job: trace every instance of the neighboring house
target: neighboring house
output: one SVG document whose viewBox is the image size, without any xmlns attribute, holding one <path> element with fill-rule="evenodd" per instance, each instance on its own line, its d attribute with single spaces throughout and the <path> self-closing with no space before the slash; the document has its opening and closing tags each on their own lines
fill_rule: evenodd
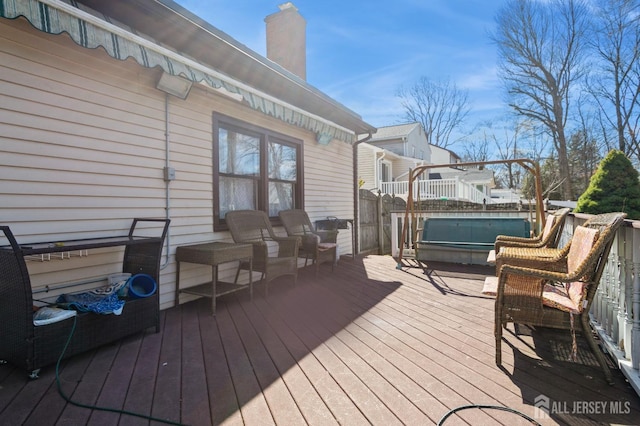
<svg viewBox="0 0 640 426">
<path fill-rule="evenodd" d="M 367 143 L 392 152 L 399 156 L 412 158 L 430 162 L 431 156 L 431 147 L 421 124 L 417 123 L 412 123 L 382 127 L 378 127 L 377 131 Z"/>
<path fill-rule="evenodd" d="M 422 127 L 418 122 L 399 125 L 380 127 L 367 143 L 358 144 L 358 175 L 361 188 L 380 190 L 386 193 L 396 193 L 388 184 L 398 181 L 407 181 L 409 170 L 419 166 L 428 164 L 431 155 L 430 146 Z"/>
<path fill-rule="evenodd" d="M 461 163 L 462 159 L 458 155 L 452 151 L 448 149 L 437 146 L 431 145 L 431 155 L 430 164 L 452 164 Z"/>
<path fill-rule="evenodd" d="M 82 3 L 53 0 L 17 0 L 0 2 L 0 109 L 0 197 L 0 224 L 9 225 L 20 242 L 49 241 L 119 234 L 130 226 L 132 217 L 170 217 L 171 224 L 159 287 L 162 309 L 174 305 L 175 246 L 213 241 L 231 241 L 223 216 L 231 209 L 261 209 L 268 212 L 276 226 L 278 210 L 303 207 L 314 221 L 328 216 L 353 219 L 355 210 L 354 144 L 357 136 L 376 132 L 361 117 L 305 82 L 304 37 L 291 37 L 287 34 L 304 34 L 305 21 L 291 3 L 281 5 L 281 10 L 266 18 L 269 51 L 282 65 L 261 56 L 170 0 L 86 0 Z M 51 262 L 28 262 L 34 288 L 55 282 L 74 282 L 103 277 L 120 269 L 121 252 L 113 249 L 93 250 L 87 258 L 74 258 Z M 182 267 L 185 287 L 211 278 L 211 269 L 205 266 L 187 265 Z M 351 229 L 339 232 L 340 250 L 351 252 Z M 234 265 L 222 265 L 220 275 L 234 274 Z"/>
<path fill-rule="evenodd" d="M 360 188 L 389 193 L 394 192 L 388 187 L 391 182 L 407 181 L 409 170 L 420 166 L 427 165 L 426 161 L 399 155 L 395 153 L 368 143 L 362 143 L 358 145 L 358 173 Z"/>
<path fill-rule="evenodd" d="M 450 198 L 463 199 L 479 203 L 491 201 L 490 191 L 495 185 L 491 170 L 465 170 L 456 168 L 454 164 L 461 163 L 461 158 L 450 150 L 429 144 L 425 132 L 419 122 L 399 125 L 382 127 L 366 142 L 358 145 L 358 179 L 362 188 L 405 197 L 408 193 L 409 170 L 422 166 L 451 164 L 451 167 L 433 167 L 420 176 L 420 195 L 429 198 Z"/>
</svg>

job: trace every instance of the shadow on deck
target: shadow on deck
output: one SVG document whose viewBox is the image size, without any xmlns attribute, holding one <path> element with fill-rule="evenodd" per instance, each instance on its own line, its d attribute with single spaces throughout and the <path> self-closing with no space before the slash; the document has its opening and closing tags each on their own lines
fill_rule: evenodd
<svg viewBox="0 0 640 426">
<path fill-rule="evenodd" d="M 301 270 L 297 286 L 288 278 L 273 282 L 267 299 L 259 285 L 252 302 L 243 291 L 219 298 L 217 317 L 211 317 L 207 300 L 191 302 L 162 312 L 161 332 L 138 335 L 64 361 L 59 371 L 62 390 L 78 403 L 126 410 L 189 425 L 232 424 L 264 425 L 333 424 L 399 424 L 416 425 L 435 424 L 452 409 L 472 404 L 495 405 L 517 410 L 543 424 L 635 424 L 640 416 L 640 400 L 619 371 L 614 371 L 615 386 L 608 386 L 587 348 L 580 348 L 577 363 L 566 361 L 571 348 L 568 333 L 524 328 L 505 333 L 502 370 L 494 364 L 493 299 L 480 294 L 485 275 L 494 273 L 489 267 L 429 263 L 428 268 L 405 267 L 397 270 L 395 260 L 383 255 L 341 261 L 333 274 L 325 264 L 316 280 L 312 266 Z M 0 367 L 0 424 L 67 425 L 125 425 L 150 424 L 150 420 L 120 413 L 99 411 L 68 404 L 57 392 L 54 366 L 44 369 L 39 380 L 28 381 L 25 373 L 5 364 Z M 473 408 L 455 412 L 443 424 L 531 424 L 515 412 Z M 534 405 L 548 409 L 542 413 Z"/>
</svg>

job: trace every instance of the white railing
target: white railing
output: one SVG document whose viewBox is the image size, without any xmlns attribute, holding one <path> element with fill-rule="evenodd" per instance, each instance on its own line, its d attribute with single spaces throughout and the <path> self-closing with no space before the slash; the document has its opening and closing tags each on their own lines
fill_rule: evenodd
<svg viewBox="0 0 640 426">
<path fill-rule="evenodd" d="M 636 391 L 640 396 L 640 237 L 640 221 L 625 221 L 624 226 L 620 228 L 615 239 L 591 309 L 591 322 L 608 352 L 618 365 Z M 587 215 L 574 216 L 570 215 L 565 226 L 560 244 L 564 243 L 570 239 L 573 228 L 588 219 Z"/>
<path fill-rule="evenodd" d="M 625 221 L 624 225 L 619 229 L 611 250 L 604 272 L 591 308 L 591 321 L 606 350 L 617 364 L 636 392 L 640 394 L 640 221 Z M 392 256 L 398 259 L 405 212 L 391 212 L 391 240 Z M 570 240 L 574 227 L 584 222 L 590 215 L 572 215 L 567 218 L 560 243 L 560 247 Z M 414 243 L 412 233 L 408 232 L 403 245 L 403 259 L 413 259 L 414 253 L 413 249 Z M 415 212 L 416 222 L 408 224 L 408 229 L 420 228 L 424 218 L 444 215 L 444 213 L 428 212 Z M 507 217 L 505 212 L 487 212 L 473 212 L 474 215 L 489 214 Z M 463 216 L 459 212 L 455 216 Z"/>
<path fill-rule="evenodd" d="M 484 202 L 491 203 L 490 197 L 480 191 L 475 186 L 456 178 L 451 179 L 419 180 L 414 181 L 412 191 L 416 200 L 437 199 L 465 200 L 480 204 Z M 409 189 L 409 181 L 395 181 L 393 182 L 382 182 L 380 190 L 384 194 L 391 194 L 402 197 L 408 195 Z"/>
</svg>

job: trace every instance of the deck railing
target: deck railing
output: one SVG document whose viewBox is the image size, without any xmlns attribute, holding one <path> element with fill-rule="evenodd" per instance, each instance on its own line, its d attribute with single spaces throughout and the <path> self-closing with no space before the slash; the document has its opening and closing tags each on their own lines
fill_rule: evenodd
<svg viewBox="0 0 640 426">
<path fill-rule="evenodd" d="M 617 233 L 596 295 L 591 310 L 591 322 L 603 343 L 604 348 L 619 367 L 640 396 L 640 221 L 626 221 Z M 391 240 L 392 254 L 397 260 L 401 245 L 403 249 L 403 259 L 414 259 L 414 232 L 408 232 L 402 244 L 401 239 L 405 212 L 392 212 Z M 561 247 L 570 240 L 575 227 L 585 222 L 591 216 L 579 214 L 571 214 L 567 219 L 560 242 Z M 408 224 L 408 230 L 420 228 L 423 220 L 427 217 L 440 216 L 444 213 L 424 212 L 416 212 L 416 221 Z M 506 212 L 491 212 L 490 214 L 508 217 Z"/>
<path fill-rule="evenodd" d="M 457 178 L 450 179 L 438 179 L 414 181 L 412 190 L 416 200 L 437 199 L 464 200 L 480 204 L 492 202 L 489 196 L 488 196 L 474 186 Z M 380 190 L 384 194 L 390 194 L 401 197 L 407 196 L 409 191 L 409 181 L 395 181 L 393 182 L 382 182 Z"/>
<path fill-rule="evenodd" d="M 636 391 L 640 396 L 640 237 L 640 221 L 625 221 L 625 226 L 620 228 L 615 239 L 596 295 L 591 310 L 591 322 L 599 335 L 606 349 L 618 365 Z M 589 215 L 569 215 L 562 236 L 560 244 L 564 244 L 571 238 L 571 234 L 574 227 L 583 223 L 588 219 Z"/>
</svg>

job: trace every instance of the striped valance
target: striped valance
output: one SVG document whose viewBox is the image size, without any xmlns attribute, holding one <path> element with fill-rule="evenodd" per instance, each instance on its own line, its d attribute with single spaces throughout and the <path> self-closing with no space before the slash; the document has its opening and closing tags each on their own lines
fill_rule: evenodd
<svg viewBox="0 0 640 426">
<path fill-rule="evenodd" d="M 223 88 L 231 93 L 241 95 L 244 101 L 252 108 L 290 124 L 309 130 L 326 139 L 327 137 L 353 143 L 355 139 L 353 132 L 247 86 L 242 83 L 162 46 L 147 37 L 137 34 L 135 30 L 73 0 L 0 0 L 0 16 L 9 19 L 24 17 L 35 27 L 42 31 L 52 34 L 67 33 L 78 45 L 88 48 L 102 47 L 111 57 L 121 60 L 131 57 L 141 65 L 148 68 L 159 67 L 169 74 L 182 76 L 194 82 L 204 82 L 214 88 Z"/>
</svg>

